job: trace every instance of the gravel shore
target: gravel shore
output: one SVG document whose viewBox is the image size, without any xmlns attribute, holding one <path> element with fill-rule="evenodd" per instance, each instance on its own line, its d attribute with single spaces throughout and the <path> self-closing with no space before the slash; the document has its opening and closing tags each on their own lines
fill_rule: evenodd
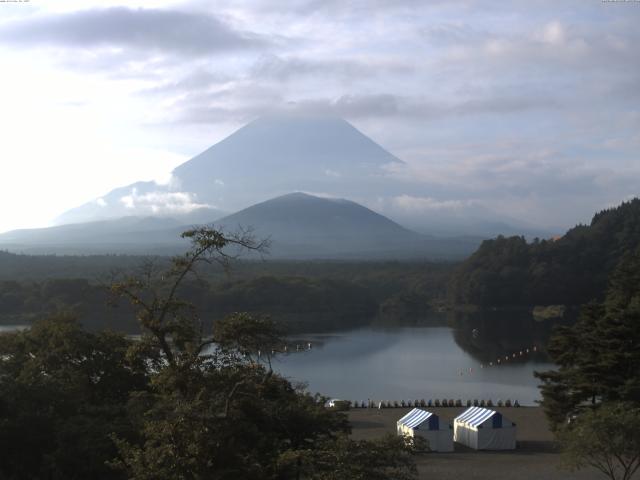
<svg viewBox="0 0 640 480">
<path fill-rule="evenodd" d="M 494 452 L 476 451 L 455 443 L 454 453 L 432 453 L 417 455 L 417 461 L 421 479 L 488 479 L 492 480 L 513 479 L 551 480 L 562 479 L 596 480 L 605 478 L 601 473 L 591 469 L 577 472 L 570 472 L 560 469 L 560 456 L 556 448 L 544 414 L 540 407 L 522 407 L 518 408 L 495 408 L 507 418 L 516 423 L 518 448 L 514 451 Z M 405 408 L 395 409 L 354 409 L 349 412 L 349 418 L 353 429 L 352 437 L 356 439 L 373 439 L 388 433 L 396 433 L 396 421 L 411 409 Z M 437 414 L 443 420 L 451 423 L 456 416 L 466 409 L 457 407 L 445 408 L 426 408 Z"/>
</svg>

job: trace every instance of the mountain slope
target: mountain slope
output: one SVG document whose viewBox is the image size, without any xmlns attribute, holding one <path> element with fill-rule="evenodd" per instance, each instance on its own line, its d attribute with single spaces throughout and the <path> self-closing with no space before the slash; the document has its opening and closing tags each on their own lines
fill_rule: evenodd
<svg viewBox="0 0 640 480">
<path fill-rule="evenodd" d="M 183 223 L 175 218 L 147 217 L 124 217 L 118 219 L 62 225 L 47 228 L 14 230 L 0 235 L 0 247 L 16 252 L 80 254 L 91 253 L 138 253 L 151 252 L 158 248 L 175 247 L 179 243 L 179 233 L 182 229 Z"/>
<path fill-rule="evenodd" d="M 270 238 L 272 245 L 269 256 L 273 258 L 308 259 L 365 259 L 462 258 L 471 253 L 481 241 L 476 238 L 435 238 L 416 233 L 367 208 L 349 200 L 317 197 L 302 193 L 292 193 L 265 201 L 218 220 L 215 225 L 227 231 L 234 231 L 241 227 L 253 229 L 256 238 Z M 65 225 L 43 229 L 19 230 L 0 235 L 0 247 L 16 252 L 82 254 L 90 253 L 173 254 L 186 250 L 187 245 L 179 234 L 191 227 L 193 223 L 185 225 L 175 219 L 146 217 L 125 217 L 120 219 Z"/>
<path fill-rule="evenodd" d="M 255 120 L 175 169 L 169 185 L 159 185 L 154 182 L 140 182 L 116 189 L 93 201 L 64 213 L 57 220 L 59 224 L 133 215 L 145 216 L 157 211 L 170 215 L 199 207 L 217 208 L 228 211 L 236 211 L 265 199 L 295 191 L 323 192 L 330 195 L 353 198 L 372 198 L 392 192 L 402 193 L 401 185 L 390 178 L 385 166 L 404 163 L 388 152 L 343 119 L 331 117 L 312 117 L 285 115 L 271 115 Z"/>
<path fill-rule="evenodd" d="M 443 236 L 470 235 L 490 237 L 499 234 L 526 234 L 535 229 L 472 202 L 448 198 L 447 188 L 433 185 L 426 189 L 424 181 L 411 174 L 411 168 L 346 121 L 337 117 L 278 114 L 258 118 L 174 169 L 170 182 L 161 185 L 149 180 L 114 189 L 105 195 L 64 213 L 56 220 L 57 224 L 75 223 L 133 215 L 138 216 L 161 215 L 174 217 L 197 209 L 214 208 L 229 212 L 240 210 L 263 200 L 296 191 L 303 191 L 322 196 L 347 198 L 375 209 L 385 216 L 422 233 Z"/>
<path fill-rule="evenodd" d="M 219 220 L 217 224 L 228 230 L 233 230 L 239 227 L 252 227 L 257 237 L 270 238 L 272 243 L 271 255 L 276 257 L 297 258 L 373 258 L 460 257 L 469 253 L 479 241 L 475 239 L 438 239 L 418 234 L 363 206 L 346 199 L 322 198 L 298 192 L 278 197 L 258 204 Z"/>
</svg>

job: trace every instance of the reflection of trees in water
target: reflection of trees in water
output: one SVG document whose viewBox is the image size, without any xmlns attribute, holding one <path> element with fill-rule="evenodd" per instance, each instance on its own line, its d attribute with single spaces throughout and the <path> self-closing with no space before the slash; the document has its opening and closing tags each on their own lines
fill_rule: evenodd
<svg viewBox="0 0 640 480">
<path fill-rule="evenodd" d="M 448 322 L 453 330 L 454 341 L 466 352 L 481 363 L 495 362 L 500 357 L 503 362 L 505 356 L 509 355 L 509 362 L 516 362 L 520 363 L 533 360 L 540 362 L 549 361 L 546 346 L 554 325 L 570 323 L 568 320 L 538 321 L 534 320 L 530 311 L 482 311 L 471 313 L 451 312 L 448 317 Z M 537 351 L 533 353 L 532 346 L 535 346 Z M 527 349 L 531 350 L 529 354 L 525 353 Z M 511 357 L 516 352 L 516 358 Z M 524 352 L 521 357 L 519 351 Z"/>
<path fill-rule="evenodd" d="M 396 312 L 382 312 L 372 320 L 371 325 L 375 327 L 388 327 L 393 330 L 399 327 L 431 327 L 448 326 L 448 318 L 445 312 L 430 311 L 422 314 L 399 314 Z"/>
</svg>

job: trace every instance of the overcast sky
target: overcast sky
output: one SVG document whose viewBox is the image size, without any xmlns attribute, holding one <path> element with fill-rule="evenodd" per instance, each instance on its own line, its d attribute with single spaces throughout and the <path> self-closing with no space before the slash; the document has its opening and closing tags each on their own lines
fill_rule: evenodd
<svg viewBox="0 0 640 480">
<path fill-rule="evenodd" d="M 566 226 L 589 220 L 593 212 L 639 194 L 640 171 L 640 1 L 554 0 L 494 2 L 465 0 L 349 0 L 134 2 L 79 0 L 34 1 L 0 3 L 0 115 L 1 203 L 0 230 L 48 224 L 59 213 L 135 180 L 166 180 L 171 169 L 265 112 L 281 109 L 339 114 L 407 163 L 392 175 L 424 180 L 424 195 L 402 198 L 407 208 L 434 208 L 469 201 L 540 226 Z"/>
</svg>

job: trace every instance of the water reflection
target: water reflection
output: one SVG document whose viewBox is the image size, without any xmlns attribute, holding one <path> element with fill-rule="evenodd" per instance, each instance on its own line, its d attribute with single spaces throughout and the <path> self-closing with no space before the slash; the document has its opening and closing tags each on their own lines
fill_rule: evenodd
<svg viewBox="0 0 640 480">
<path fill-rule="evenodd" d="M 518 328 L 504 319 L 478 321 L 465 317 L 448 320 L 454 326 L 400 327 L 391 328 L 371 327 L 329 335 L 305 336 L 312 344 L 312 349 L 279 357 L 273 365 L 277 370 L 294 381 L 307 381 L 311 391 L 349 400 L 405 400 L 445 398 L 462 399 L 517 399 L 522 405 L 532 405 L 540 397 L 533 371 L 552 368 L 543 351 L 511 361 L 488 365 L 494 357 L 516 351 L 528 344 L 545 345 L 551 326 L 527 321 Z"/>
<path fill-rule="evenodd" d="M 24 330 L 30 327 L 28 326 L 30 325 L 0 325 L 0 333 L 9 333 Z"/>
<path fill-rule="evenodd" d="M 453 337 L 457 345 L 479 362 L 485 363 L 492 362 L 510 356 L 508 361 L 519 362 L 548 362 L 549 358 L 546 350 L 546 346 L 554 326 L 560 324 L 567 324 L 570 320 L 537 321 L 526 311 L 505 312 L 449 313 L 448 324 L 453 328 Z"/>
</svg>

